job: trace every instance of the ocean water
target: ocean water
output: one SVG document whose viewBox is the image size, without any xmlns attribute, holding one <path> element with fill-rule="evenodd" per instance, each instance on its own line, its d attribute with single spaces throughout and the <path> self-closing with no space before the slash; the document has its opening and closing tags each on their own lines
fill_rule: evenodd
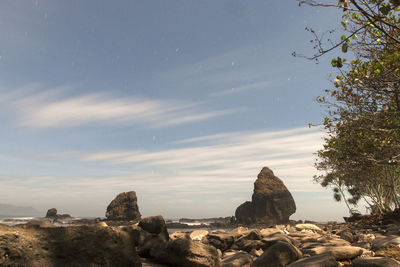
<svg viewBox="0 0 400 267">
<path fill-rule="evenodd" d="M 0 224 L 3 224 L 11 226 L 19 224 L 23 224 L 28 222 L 31 220 L 35 219 L 35 217 L 27 216 L 16 216 L 4 215 L 0 215 Z"/>
</svg>

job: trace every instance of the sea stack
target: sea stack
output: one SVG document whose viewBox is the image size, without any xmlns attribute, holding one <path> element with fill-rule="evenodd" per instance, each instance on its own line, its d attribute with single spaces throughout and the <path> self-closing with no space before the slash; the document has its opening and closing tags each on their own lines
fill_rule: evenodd
<svg viewBox="0 0 400 267">
<path fill-rule="evenodd" d="M 268 167 L 264 167 L 259 174 L 254 184 L 254 189 L 252 197 L 252 201 L 247 201 L 239 206 L 236 210 L 235 215 L 238 222 L 244 224 L 266 224 L 270 225 L 285 224 L 289 222 L 289 218 L 296 210 L 296 206 L 293 197 L 284 184 Z"/>
<path fill-rule="evenodd" d="M 133 190 L 129 192 L 124 192 L 119 194 L 114 198 L 108 206 L 105 214 L 108 220 L 126 221 L 137 220 L 141 220 L 141 215 L 137 203 L 137 199 L 136 194 Z"/>
</svg>

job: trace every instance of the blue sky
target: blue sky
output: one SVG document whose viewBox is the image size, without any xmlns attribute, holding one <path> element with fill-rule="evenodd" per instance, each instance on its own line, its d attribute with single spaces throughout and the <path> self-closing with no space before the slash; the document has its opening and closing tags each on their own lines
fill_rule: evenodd
<svg viewBox="0 0 400 267">
<path fill-rule="evenodd" d="M 329 56 L 321 59 L 319 64 L 290 56 L 293 51 L 311 55 L 310 35 L 303 28 L 312 27 L 321 32 L 336 27 L 340 13 L 334 10 L 299 7 L 296 0 L 274 1 L 194 1 L 186 0 L 152 1 L 34 1 L 1 1 L 0 9 L 0 203 L 31 206 L 44 211 L 52 206 L 76 216 L 103 216 L 107 205 L 117 193 L 132 190 L 137 192 L 140 211 L 145 216 L 161 214 L 168 218 L 230 216 L 238 205 L 250 199 L 255 178 L 263 166 L 268 166 L 283 180 L 294 196 L 298 209 L 293 218 L 302 219 L 331 220 L 347 215 L 345 207 L 334 202 L 330 192 L 312 182 L 314 153 L 322 144 L 322 131 L 307 128 L 308 122 L 319 123 L 326 112 L 314 100 L 329 85 Z"/>
</svg>

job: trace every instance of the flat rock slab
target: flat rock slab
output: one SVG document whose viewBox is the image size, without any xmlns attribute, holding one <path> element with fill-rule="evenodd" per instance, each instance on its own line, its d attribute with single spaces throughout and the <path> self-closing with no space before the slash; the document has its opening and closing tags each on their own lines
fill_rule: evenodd
<svg viewBox="0 0 400 267">
<path fill-rule="evenodd" d="M 318 255 L 301 259 L 290 264 L 286 267 L 335 267 L 339 266 L 339 264 L 335 259 L 332 254 L 328 253 Z"/>
<path fill-rule="evenodd" d="M 397 261 L 393 259 L 389 258 L 384 258 L 373 257 L 369 258 L 358 258 L 354 260 L 353 259 L 352 266 L 355 267 L 400 267 L 400 263 Z"/>
<path fill-rule="evenodd" d="M 355 258 L 359 256 L 363 253 L 363 249 L 358 247 L 348 246 L 319 246 L 321 247 L 317 247 L 309 249 L 303 252 L 310 254 L 311 255 L 318 255 L 326 253 L 332 253 L 332 256 L 337 260 L 342 260 L 351 259 Z"/>
</svg>

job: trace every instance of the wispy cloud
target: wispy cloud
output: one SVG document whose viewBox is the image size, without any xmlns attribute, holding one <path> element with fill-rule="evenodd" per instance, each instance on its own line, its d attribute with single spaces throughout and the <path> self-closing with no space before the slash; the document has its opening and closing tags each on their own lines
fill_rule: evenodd
<svg viewBox="0 0 400 267">
<path fill-rule="evenodd" d="M 185 145 L 185 147 L 155 151 L 143 150 L 111 151 L 103 151 L 92 153 L 85 153 L 75 154 L 79 160 L 90 162 L 100 162 L 112 165 L 131 165 L 143 172 L 156 169 L 164 173 L 169 173 L 176 179 L 184 178 L 186 185 L 195 182 L 199 185 L 209 180 L 218 183 L 229 178 L 230 184 L 237 191 L 244 183 L 251 181 L 261 167 L 268 166 L 281 176 L 292 190 L 299 191 L 316 190 L 311 181 L 315 170 L 313 166 L 314 160 L 314 152 L 320 148 L 323 134 L 318 130 L 311 130 L 307 128 L 299 128 L 284 131 L 248 132 L 229 133 L 197 137 L 178 141 L 173 143 Z M 165 176 L 164 179 L 171 179 Z"/>
<path fill-rule="evenodd" d="M 241 110 L 202 110 L 201 104 L 184 101 L 153 99 L 135 96 L 125 97 L 120 97 L 105 93 L 87 94 L 83 94 L 72 96 L 67 96 L 59 92 L 66 91 L 61 89 L 53 90 L 40 91 L 34 86 L 27 89 L 25 88 L 11 94 L 7 93 L 1 94 L 2 103 L 6 103 L 10 109 L 14 109 L 18 117 L 19 122 L 24 126 L 35 128 L 65 128 L 98 123 L 115 125 L 124 124 L 139 124 L 150 127 L 165 127 L 202 121 L 234 113 Z"/>
<path fill-rule="evenodd" d="M 254 181 L 262 166 L 268 166 L 282 179 L 292 193 L 308 192 L 321 192 L 321 187 L 311 181 L 316 171 L 313 166 L 314 160 L 314 152 L 321 147 L 323 133 L 316 129 L 298 128 L 281 131 L 262 131 L 223 133 L 214 135 L 194 137 L 171 143 L 175 148 L 158 150 L 134 150 L 112 151 L 55 153 L 37 154 L 35 160 L 64 162 L 68 165 L 85 164 L 96 170 L 96 166 L 106 166 L 104 175 L 48 176 L 18 176 L 0 175 L 0 200 L 7 199 L 17 204 L 29 198 L 38 198 L 34 202 L 36 206 L 46 206 L 48 200 L 60 207 L 71 208 L 77 211 L 92 210 L 99 214 L 116 194 L 122 191 L 135 190 L 140 197 L 140 206 L 148 214 L 164 213 L 171 217 L 184 215 L 193 217 L 200 216 L 227 216 L 233 213 L 236 206 L 250 198 Z M 221 206 L 227 211 L 221 215 Z M 81 204 L 87 202 L 87 207 Z M 214 203 L 219 203 L 217 208 Z"/>
<path fill-rule="evenodd" d="M 260 89 L 264 89 L 269 88 L 279 83 L 272 81 L 263 81 L 261 82 L 255 82 L 247 84 L 241 86 L 233 87 L 229 89 L 219 91 L 211 94 L 211 96 L 224 96 L 233 94 L 242 93 L 254 90 Z"/>
</svg>

